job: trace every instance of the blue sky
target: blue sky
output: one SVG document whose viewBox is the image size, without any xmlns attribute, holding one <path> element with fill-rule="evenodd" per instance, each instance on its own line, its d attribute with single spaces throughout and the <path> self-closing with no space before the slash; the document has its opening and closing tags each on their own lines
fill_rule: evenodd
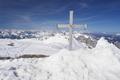
<svg viewBox="0 0 120 80">
<path fill-rule="evenodd" d="M 0 0 L 0 29 L 37 29 L 46 28 L 50 28 L 52 29 L 56 27 L 56 24 L 61 23 L 68 23 L 69 14 L 69 10 L 74 10 L 74 23 L 79 24 L 85 23 L 89 25 L 88 26 L 89 31 L 102 32 L 120 32 L 120 0 Z"/>
</svg>

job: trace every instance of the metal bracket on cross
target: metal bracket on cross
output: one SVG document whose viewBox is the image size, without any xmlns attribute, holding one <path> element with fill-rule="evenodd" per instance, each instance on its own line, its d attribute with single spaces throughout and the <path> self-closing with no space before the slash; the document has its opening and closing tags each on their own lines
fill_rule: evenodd
<svg viewBox="0 0 120 80">
<path fill-rule="evenodd" d="M 73 24 L 73 11 L 71 10 L 69 14 L 69 24 L 58 24 L 58 28 L 69 28 L 69 50 L 72 50 L 72 43 L 73 45 L 72 40 L 73 42 L 72 37 L 73 37 L 72 34 L 73 29 L 72 31 L 73 28 L 78 28 L 82 30 L 86 30 L 87 28 L 87 24 Z"/>
</svg>

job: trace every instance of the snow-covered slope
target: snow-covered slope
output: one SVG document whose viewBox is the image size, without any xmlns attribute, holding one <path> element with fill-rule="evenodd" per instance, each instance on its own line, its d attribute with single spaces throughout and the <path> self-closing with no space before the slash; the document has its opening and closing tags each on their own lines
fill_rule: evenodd
<svg viewBox="0 0 120 80">
<path fill-rule="evenodd" d="M 35 55 L 39 54 L 50 55 L 55 53 L 59 51 L 62 47 L 63 46 L 64 48 L 65 45 L 60 43 L 50 44 L 46 44 L 41 41 L 34 39 L 26 39 L 24 40 L 1 40 L 2 43 L 0 45 L 0 56 L 3 57 L 16 57 L 26 54 L 37 54 Z M 13 46 L 9 46 L 9 44 L 10 44 L 12 43 L 15 45 Z M 5 41 L 7 42 L 4 42 Z"/>
<path fill-rule="evenodd" d="M 57 52 L 59 53 L 52 55 L 49 57 L 41 59 L 42 58 L 23 59 L 25 58 L 10 60 L 0 60 L 0 80 L 120 80 L 120 57 L 117 56 L 120 55 L 120 50 L 114 46 L 115 45 L 109 43 L 103 38 L 101 38 L 98 42 L 95 48 L 91 49 L 85 48 L 76 49 L 78 50 L 68 51 L 67 49 L 63 49 Z"/>
<path fill-rule="evenodd" d="M 30 54 L 39 55 L 37 54 L 41 55 L 39 54 L 46 55 L 51 55 L 55 53 L 56 53 L 62 49 L 68 48 L 68 36 L 66 36 L 59 34 L 55 34 L 57 35 L 49 37 L 46 39 L 41 40 L 35 39 L 22 39 L 18 40 L 6 39 L 0 39 L 0 57 L 14 57 L 12 58 L 17 57 L 23 55 Z M 73 48 L 75 49 L 77 49 L 82 48 L 87 46 L 83 43 L 78 42 L 77 40 L 73 39 Z"/>
</svg>

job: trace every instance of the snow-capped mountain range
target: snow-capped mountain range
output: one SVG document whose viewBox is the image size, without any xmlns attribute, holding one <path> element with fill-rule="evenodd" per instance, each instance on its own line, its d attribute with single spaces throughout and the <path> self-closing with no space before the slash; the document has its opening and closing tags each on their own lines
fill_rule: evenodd
<svg viewBox="0 0 120 80">
<path fill-rule="evenodd" d="M 49 31 L 50 32 L 46 31 L 42 31 L 28 30 L 0 30 L 0 39 L 28 39 L 35 38 L 41 40 L 47 39 L 48 38 L 52 36 L 56 36 L 54 35 L 58 33 L 65 36 L 68 36 L 68 32 L 63 32 Z M 98 40 L 102 37 L 106 37 L 104 38 L 106 39 L 111 43 L 115 44 L 119 49 L 120 47 L 120 38 L 119 33 L 110 34 L 106 33 L 87 33 L 81 34 L 80 32 L 76 32 L 76 30 L 73 34 L 76 40 L 80 41 L 81 42 L 85 43 L 90 47 L 94 47 L 96 46 L 97 40 Z"/>
</svg>

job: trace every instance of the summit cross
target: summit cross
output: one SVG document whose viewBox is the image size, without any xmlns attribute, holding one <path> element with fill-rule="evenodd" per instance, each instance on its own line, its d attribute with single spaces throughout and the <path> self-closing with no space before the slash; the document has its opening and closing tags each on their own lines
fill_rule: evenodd
<svg viewBox="0 0 120 80">
<path fill-rule="evenodd" d="M 79 28 L 83 30 L 86 30 L 87 28 L 87 24 L 73 24 L 73 10 L 70 10 L 69 15 L 69 24 L 58 24 L 58 28 L 69 28 L 69 50 L 72 50 L 73 48 L 73 33 L 72 35 L 73 31 L 73 28 Z"/>
</svg>

